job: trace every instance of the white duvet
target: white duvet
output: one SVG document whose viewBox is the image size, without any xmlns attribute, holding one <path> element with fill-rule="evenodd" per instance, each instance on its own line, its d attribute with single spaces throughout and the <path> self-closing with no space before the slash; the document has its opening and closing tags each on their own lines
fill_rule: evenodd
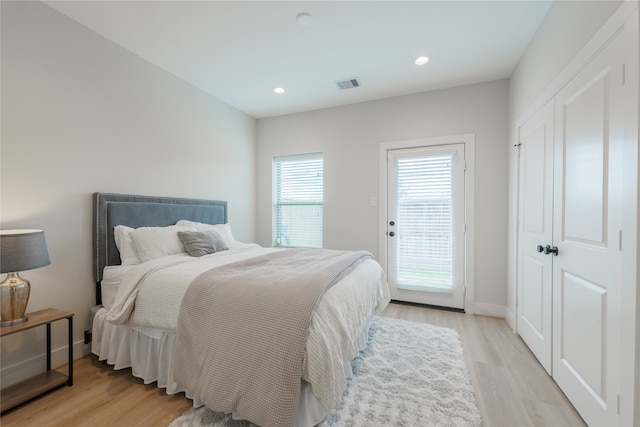
<svg viewBox="0 0 640 427">
<path fill-rule="evenodd" d="M 389 291 L 382 269 L 375 260 L 366 260 L 356 267 L 353 272 L 327 291 L 318 305 L 311 323 L 303 368 L 303 379 L 310 383 L 314 394 L 327 411 L 339 403 L 346 384 L 343 364 L 356 356 L 353 343 L 360 334 L 374 312 L 383 310 L 389 302 Z M 211 268 L 281 249 L 264 248 L 254 244 L 238 244 L 232 249 L 197 258 L 184 254 L 171 255 L 159 258 L 128 268 L 122 276 L 117 294 L 108 312 L 109 321 L 116 324 L 151 330 L 175 331 L 182 297 L 193 279 Z"/>
</svg>

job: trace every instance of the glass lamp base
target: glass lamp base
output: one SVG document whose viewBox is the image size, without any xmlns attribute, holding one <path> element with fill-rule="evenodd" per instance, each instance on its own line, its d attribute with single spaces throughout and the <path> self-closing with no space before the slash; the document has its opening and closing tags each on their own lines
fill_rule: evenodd
<svg viewBox="0 0 640 427">
<path fill-rule="evenodd" d="M 27 320 L 25 313 L 29 297 L 30 289 L 30 285 L 28 281 L 19 277 L 18 273 L 8 273 L 6 279 L 0 283 L 0 326 L 4 327 L 22 323 Z"/>
</svg>

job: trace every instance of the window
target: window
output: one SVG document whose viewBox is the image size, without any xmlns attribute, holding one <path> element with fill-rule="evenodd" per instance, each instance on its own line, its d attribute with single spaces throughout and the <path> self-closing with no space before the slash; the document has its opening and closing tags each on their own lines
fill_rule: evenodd
<svg viewBox="0 0 640 427">
<path fill-rule="evenodd" d="M 302 247 L 321 248 L 323 244 L 322 238 L 323 230 L 323 159 L 321 153 L 274 157 L 273 162 L 273 245 L 279 247 Z"/>
</svg>

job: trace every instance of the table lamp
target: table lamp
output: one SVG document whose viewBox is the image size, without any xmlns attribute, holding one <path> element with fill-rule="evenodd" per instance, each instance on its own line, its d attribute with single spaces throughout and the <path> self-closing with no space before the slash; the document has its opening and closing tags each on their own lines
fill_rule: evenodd
<svg viewBox="0 0 640 427">
<path fill-rule="evenodd" d="M 7 273 L 7 277 L 0 285 L 0 327 L 9 326 L 22 323 L 28 319 L 24 316 L 30 293 L 30 283 L 19 276 L 18 272 L 42 267 L 51 264 L 47 249 L 43 230 L 23 229 L 21 230 L 0 230 L 0 273 Z"/>
</svg>

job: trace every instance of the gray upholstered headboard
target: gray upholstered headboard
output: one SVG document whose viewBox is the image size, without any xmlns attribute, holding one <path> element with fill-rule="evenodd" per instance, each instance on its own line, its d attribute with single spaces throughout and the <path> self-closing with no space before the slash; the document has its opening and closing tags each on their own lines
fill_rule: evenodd
<svg viewBox="0 0 640 427">
<path fill-rule="evenodd" d="M 117 265 L 121 264 L 120 255 L 114 241 L 114 226 L 119 225 L 124 225 L 134 228 L 145 226 L 162 226 L 173 225 L 179 220 L 184 219 L 211 224 L 227 223 L 227 201 L 145 196 L 103 193 L 93 193 L 94 209 L 94 255 L 93 259 L 94 279 L 97 285 L 96 292 L 96 303 L 101 304 L 100 284 L 104 267 L 110 265 Z"/>
</svg>

